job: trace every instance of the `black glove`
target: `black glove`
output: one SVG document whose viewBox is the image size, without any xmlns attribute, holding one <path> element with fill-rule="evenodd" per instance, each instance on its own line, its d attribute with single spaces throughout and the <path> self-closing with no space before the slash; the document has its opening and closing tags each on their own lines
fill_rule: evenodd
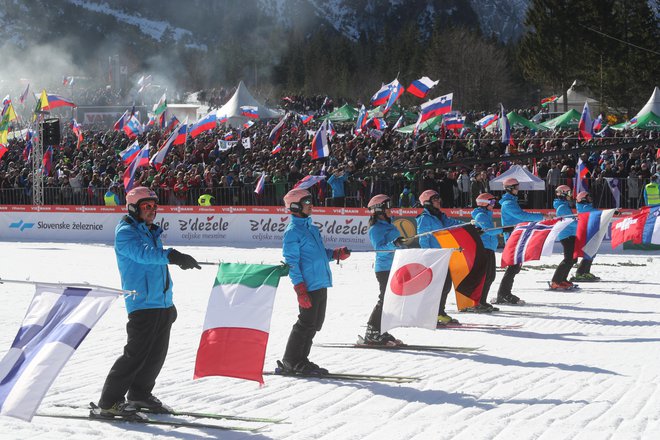
<svg viewBox="0 0 660 440">
<path fill-rule="evenodd" d="M 399 248 L 406 248 L 407 246 L 405 243 L 405 239 L 402 237 L 398 237 L 393 241 L 393 245 Z"/>
<path fill-rule="evenodd" d="M 195 259 L 191 255 L 181 253 L 175 249 L 171 249 L 170 253 L 168 255 L 168 259 L 170 264 L 174 264 L 185 270 L 194 268 L 201 269 L 201 268 Z"/>
</svg>

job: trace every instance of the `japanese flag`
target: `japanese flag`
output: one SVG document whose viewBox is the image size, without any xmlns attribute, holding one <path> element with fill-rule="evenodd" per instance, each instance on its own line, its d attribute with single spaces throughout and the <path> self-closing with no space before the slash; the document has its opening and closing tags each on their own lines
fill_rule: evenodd
<svg viewBox="0 0 660 440">
<path fill-rule="evenodd" d="M 435 329 L 437 325 L 437 319 L 442 290 L 447 275 L 449 261 L 454 249 L 408 249 L 406 250 L 396 250 L 385 293 L 381 323 L 381 333 L 397 327 L 415 327 Z"/>
</svg>

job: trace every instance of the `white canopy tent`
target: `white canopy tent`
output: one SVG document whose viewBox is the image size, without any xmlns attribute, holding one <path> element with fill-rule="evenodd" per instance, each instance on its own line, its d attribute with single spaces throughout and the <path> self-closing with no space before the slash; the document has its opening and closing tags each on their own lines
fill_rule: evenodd
<svg viewBox="0 0 660 440">
<path fill-rule="evenodd" d="M 226 104 L 217 111 L 218 117 L 227 117 L 229 125 L 233 127 L 239 127 L 249 119 L 241 114 L 241 106 L 253 106 L 258 108 L 257 112 L 260 119 L 271 119 L 278 118 L 282 115 L 276 111 L 269 108 L 258 102 L 251 94 L 241 80 L 233 96 L 228 100 Z"/>
<path fill-rule="evenodd" d="M 650 112 L 654 113 L 655 115 L 660 116 L 660 89 L 657 85 L 653 91 L 652 95 L 645 105 L 637 114 L 634 118 L 638 118 Z"/>
<path fill-rule="evenodd" d="M 552 112 L 564 112 L 564 100 L 566 100 L 568 110 L 574 109 L 581 113 L 584 106 L 585 101 L 588 102 L 590 110 L 593 114 L 599 114 L 601 111 L 601 106 L 600 102 L 593 98 L 589 97 L 590 91 L 585 87 L 580 85 L 576 79 L 567 91 L 556 101 L 549 106 Z"/>
<path fill-rule="evenodd" d="M 539 190 L 540 191 L 545 190 L 545 181 L 538 177 L 519 165 L 513 165 L 507 171 L 489 182 L 489 188 L 492 190 L 504 190 L 503 181 L 508 178 L 516 178 L 519 182 L 519 189 L 528 191 L 530 190 L 535 191 Z"/>
</svg>

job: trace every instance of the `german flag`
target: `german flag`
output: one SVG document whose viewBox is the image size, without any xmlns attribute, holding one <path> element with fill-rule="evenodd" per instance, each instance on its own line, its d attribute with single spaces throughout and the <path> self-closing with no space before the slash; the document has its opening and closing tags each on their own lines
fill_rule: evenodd
<svg viewBox="0 0 660 440">
<path fill-rule="evenodd" d="M 486 258 L 483 244 L 476 227 L 472 225 L 465 226 L 439 231 L 433 234 L 442 248 L 462 248 L 462 252 L 454 252 L 450 260 L 449 269 L 456 294 L 457 306 L 459 310 L 476 306 L 480 301 L 485 280 Z"/>
</svg>

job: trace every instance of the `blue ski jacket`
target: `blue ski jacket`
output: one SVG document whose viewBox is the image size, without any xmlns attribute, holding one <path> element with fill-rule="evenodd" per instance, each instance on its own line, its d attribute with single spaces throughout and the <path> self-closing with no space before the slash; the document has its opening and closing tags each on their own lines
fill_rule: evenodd
<svg viewBox="0 0 660 440">
<path fill-rule="evenodd" d="M 379 219 L 374 225 L 369 228 L 369 237 L 374 250 L 394 250 L 398 248 L 393 243 L 393 241 L 400 237 L 399 230 L 392 224 L 384 220 Z M 376 252 L 375 263 L 375 272 L 389 271 L 392 265 L 394 256 L 394 252 Z"/>
<path fill-rule="evenodd" d="M 494 227 L 493 216 L 493 212 L 484 207 L 477 207 L 472 211 L 471 216 L 475 221 L 477 226 L 483 230 Z M 497 236 L 503 231 L 499 230 L 492 230 L 481 234 L 481 239 L 485 248 L 494 251 L 496 251 L 498 244 Z"/>
<path fill-rule="evenodd" d="M 524 222 L 535 222 L 543 220 L 543 215 L 541 214 L 530 213 L 525 211 L 520 208 L 517 196 L 510 193 L 505 193 L 500 200 L 501 210 L 501 216 L 502 226 L 509 226 Z M 505 243 L 510 234 L 505 231 L 504 236 Z"/>
<path fill-rule="evenodd" d="M 560 199 L 554 199 L 553 206 L 556 210 L 556 216 L 568 216 L 573 214 L 573 212 L 568 202 L 568 201 Z M 560 241 L 566 238 L 576 235 L 577 225 L 577 221 L 574 219 L 570 224 L 559 233 L 557 237 L 557 241 Z"/>
<path fill-rule="evenodd" d="M 416 219 L 417 225 L 417 234 L 419 234 L 462 224 L 462 222 L 448 217 L 448 216 L 441 212 L 436 216 L 430 212 L 426 207 L 423 211 Z M 419 237 L 419 244 L 421 248 L 441 248 L 441 247 L 436 238 L 431 233 L 423 236 Z"/>
<path fill-rule="evenodd" d="M 138 292 L 134 295 L 128 295 L 125 299 L 126 309 L 129 314 L 137 310 L 147 309 L 168 308 L 173 306 L 173 285 L 168 268 L 168 256 L 171 249 L 164 249 L 160 237 L 163 231 L 160 227 L 154 225 L 148 226 L 143 222 L 139 222 L 129 216 L 124 216 L 117 226 L 115 232 L 115 252 L 123 289 Z"/>
<path fill-rule="evenodd" d="M 309 291 L 332 287 L 332 276 L 329 263 L 332 258 L 333 250 L 325 249 L 320 233 L 319 228 L 313 225 L 310 217 L 304 218 L 291 215 L 291 221 L 284 232 L 283 243 L 283 255 L 289 268 L 289 277 L 294 285 L 304 282 Z"/>
</svg>

